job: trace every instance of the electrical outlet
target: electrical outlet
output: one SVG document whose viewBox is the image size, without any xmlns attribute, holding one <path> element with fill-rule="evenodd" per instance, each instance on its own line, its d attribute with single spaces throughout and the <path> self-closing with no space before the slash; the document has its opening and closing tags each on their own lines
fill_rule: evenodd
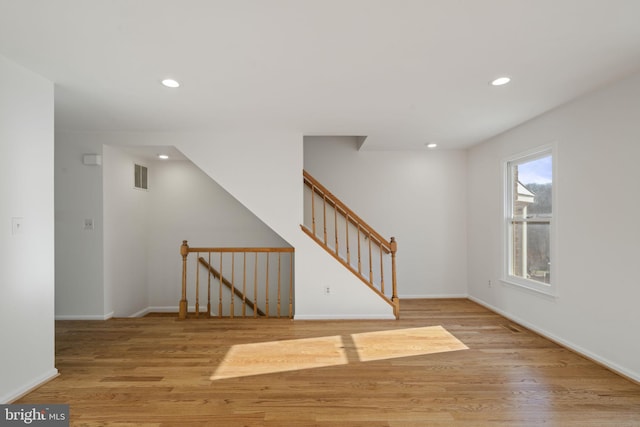
<svg viewBox="0 0 640 427">
<path fill-rule="evenodd" d="M 324 294 L 327 295 L 329 295 L 331 292 L 331 288 L 329 286 L 325 286 L 324 290 Z"/>
<path fill-rule="evenodd" d="M 492 281 L 490 280 L 488 280 L 488 287 L 491 288 L 492 286 Z"/>
</svg>

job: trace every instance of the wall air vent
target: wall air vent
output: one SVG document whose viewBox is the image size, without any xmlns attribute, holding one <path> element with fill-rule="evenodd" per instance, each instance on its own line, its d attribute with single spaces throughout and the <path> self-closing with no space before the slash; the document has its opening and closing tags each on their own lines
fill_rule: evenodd
<svg viewBox="0 0 640 427">
<path fill-rule="evenodd" d="M 134 173 L 134 187 L 142 189 L 148 189 L 148 178 L 147 180 L 148 174 L 147 167 L 135 164 Z"/>
</svg>

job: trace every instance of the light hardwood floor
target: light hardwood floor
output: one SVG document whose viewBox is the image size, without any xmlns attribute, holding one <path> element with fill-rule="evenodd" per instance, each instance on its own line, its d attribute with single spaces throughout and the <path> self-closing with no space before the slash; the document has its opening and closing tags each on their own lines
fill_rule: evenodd
<svg viewBox="0 0 640 427">
<path fill-rule="evenodd" d="M 402 301 L 400 321 L 293 321 L 286 319 L 191 319 L 178 322 L 174 317 L 154 316 L 138 319 L 114 319 L 107 321 L 56 321 L 56 365 L 62 375 L 15 403 L 70 403 L 71 425 L 156 426 L 458 426 L 640 426 L 640 386 L 613 373 L 467 300 L 406 300 Z"/>
</svg>

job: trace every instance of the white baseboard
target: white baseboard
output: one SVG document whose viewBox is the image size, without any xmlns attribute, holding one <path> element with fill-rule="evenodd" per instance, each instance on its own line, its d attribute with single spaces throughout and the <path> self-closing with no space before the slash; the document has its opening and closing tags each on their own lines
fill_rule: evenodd
<svg viewBox="0 0 640 427">
<path fill-rule="evenodd" d="M 1 397 L 0 398 L 0 404 L 8 404 L 15 401 L 39 387 L 45 383 L 53 379 L 59 375 L 58 369 L 53 368 L 53 369 L 40 376 L 33 379 L 23 386 Z"/>
<path fill-rule="evenodd" d="M 151 306 L 125 317 L 134 318 L 143 317 L 149 313 L 155 312 L 160 313 L 179 313 L 179 306 Z M 56 315 L 54 320 L 107 320 L 115 316 L 113 311 L 105 315 Z M 195 306 L 188 307 L 188 312 L 195 312 Z M 202 314 L 204 308 L 206 313 L 206 307 L 200 306 L 200 311 Z"/>
<path fill-rule="evenodd" d="M 113 312 L 103 315 L 56 315 L 54 320 L 107 320 L 113 317 Z"/>
<path fill-rule="evenodd" d="M 496 313 L 535 332 L 540 335 L 597 363 L 620 375 L 640 384 L 640 374 L 628 370 L 607 359 L 600 356 L 584 348 L 536 326 L 510 313 L 504 311 L 476 297 L 470 296 L 467 298 L 475 302 Z"/>
<path fill-rule="evenodd" d="M 174 313 L 172 312 L 178 313 L 179 311 L 179 307 L 177 306 L 152 306 L 148 308 L 148 312 L 165 313 Z M 195 306 L 191 307 L 189 307 L 189 311 L 195 311 Z M 206 310 L 206 305 L 205 308 Z"/>
<path fill-rule="evenodd" d="M 133 318 L 142 317 L 151 312 L 150 307 L 148 307 L 146 308 L 141 310 L 131 315 L 130 315 L 126 317 Z"/>
<path fill-rule="evenodd" d="M 150 313 L 179 313 L 179 306 L 150 306 L 133 314 L 127 317 L 133 318 L 138 317 L 142 317 Z M 195 312 L 195 304 L 194 306 L 190 306 L 187 310 L 191 313 Z M 200 307 L 200 313 L 206 313 L 206 305 Z"/>
<path fill-rule="evenodd" d="M 401 300 L 403 299 L 461 299 L 468 298 L 468 294 L 430 294 L 428 295 L 398 295 Z"/>
<path fill-rule="evenodd" d="M 294 315 L 294 320 L 395 320 L 395 317 L 392 315 L 373 314 L 367 315 L 343 315 L 337 314 L 335 315 Z"/>
</svg>

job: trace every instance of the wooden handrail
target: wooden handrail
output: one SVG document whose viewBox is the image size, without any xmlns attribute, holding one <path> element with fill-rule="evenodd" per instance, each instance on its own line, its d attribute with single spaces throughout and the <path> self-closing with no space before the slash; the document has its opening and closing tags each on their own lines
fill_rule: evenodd
<svg viewBox="0 0 640 427">
<path fill-rule="evenodd" d="M 294 252 L 296 249 L 289 247 L 187 247 L 188 253 L 206 252 L 225 253 L 231 253 L 256 252 L 263 253 L 268 252 L 272 253 L 276 252 Z"/>
<path fill-rule="evenodd" d="M 244 295 L 245 294 L 232 285 L 230 281 L 224 277 L 202 257 L 200 257 L 199 261 L 214 277 L 222 282 L 228 289 L 233 290 L 234 294 L 241 299 L 244 303 L 246 305 L 257 312 L 257 314 L 261 316 L 265 316 L 265 313 Z"/>
<path fill-rule="evenodd" d="M 306 171 L 303 171 L 304 183 L 321 196 L 326 196 L 327 202 L 332 206 L 342 212 L 343 216 L 347 217 L 350 222 L 355 226 L 359 225 L 362 230 L 368 235 L 376 240 L 379 245 L 384 249 L 386 253 L 391 253 L 390 243 L 349 208 L 338 198 Z"/>
</svg>

